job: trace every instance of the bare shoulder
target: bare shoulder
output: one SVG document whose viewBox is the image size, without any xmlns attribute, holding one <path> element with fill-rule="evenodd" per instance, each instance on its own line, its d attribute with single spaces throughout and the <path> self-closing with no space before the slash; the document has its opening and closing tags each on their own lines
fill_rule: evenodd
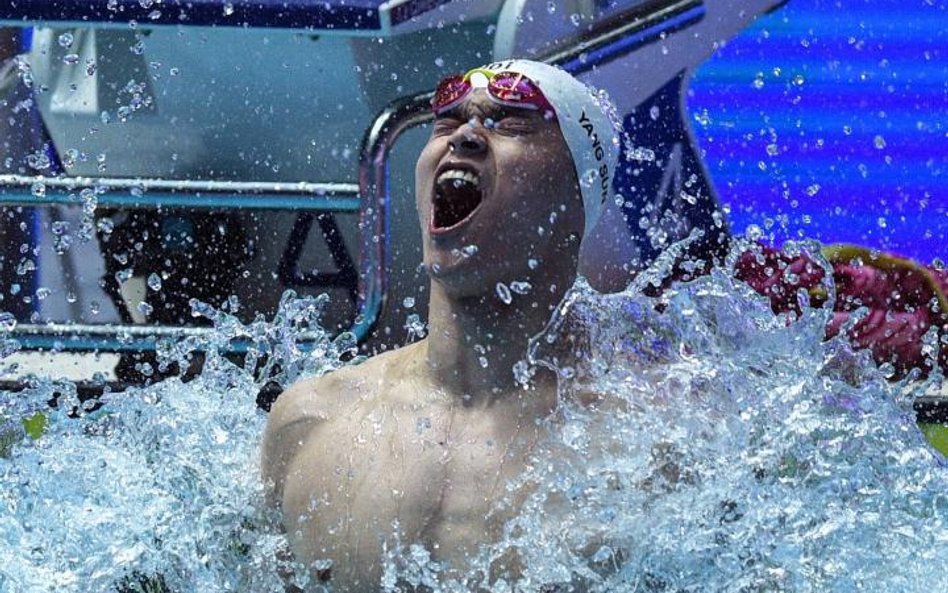
<svg viewBox="0 0 948 593">
<path fill-rule="evenodd" d="M 320 377 L 305 379 L 294 384 L 278 397 L 271 410 L 266 432 L 285 430 L 294 425 L 302 424 L 312 426 L 334 417 L 346 408 L 371 400 L 386 393 L 391 382 L 398 381 L 417 353 L 417 344 L 375 356 L 358 365 L 343 367 Z"/>
<path fill-rule="evenodd" d="M 297 382 L 281 394 L 273 405 L 268 417 L 261 449 L 261 469 L 268 495 L 273 502 L 281 500 L 287 469 L 314 429 L 329 418 L 332 386 L 335 381 L 330 374 Z"/>
<path fill-rule="evenodd" d="M 320 428 L 336 418 L 350 417 L 357 408 L 371 407 L 372 403 L 389 392 L 388 385 L 396 380 L 408 363 L 416 354 L 414 345 L 375 356 L 358 365 L 343 367 L 323 376 L 302 380 L 294 384 L 278 397 L 270 412 L 264 436 L 261 455 L 261 468 L 271 496 L 277 500 L 281 497 L 287 470 L 295 457 L 312 439 L 319 438 Z"/>
</svg>

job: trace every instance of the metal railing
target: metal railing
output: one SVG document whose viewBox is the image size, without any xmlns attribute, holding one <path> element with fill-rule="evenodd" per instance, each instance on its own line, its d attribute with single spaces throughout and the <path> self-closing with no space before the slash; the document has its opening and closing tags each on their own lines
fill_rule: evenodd
<svg viewBox="0 0 948 593">
<path fill-rule="evenodd" d="M 0 175 L 0 204 L 25 206 L 82 205 L 81 190 L 93 188 L 97 206 L 144 209 L 163 208 L 280 210 L 357 213 L 363 208 L 358 185 L 344 182 L 308 183 L 177 180 L 137 178 L 52 177 L 13 175 Z M 3 334 L 18 341 L 24 350 L 106 351 L 113 352 L 153 350 L 158 338 L 209 335 L 211 328 L 136 324 L 93 324 L 52 323 L 48 324 L 18 324 L 13 331 Z M 379 295 L 359 293 L 360 319 L 375 320 L 382 299 Z M 359 268 L 364 276 L 374 272 L 379 257 L 365 250 Z M 372 324 L 360 323 L 351 328 L 360 340 L 367 334 Z M 232 350 L 240 352 L 247 346 L 234 341 Z"/>
<path fill-rule="evenodd" d="M 307 183 L 178 180 L 138 178 L 53 177 L 15 175 L 0 175 L 0 204 L 30 206 L 69 205 L 82 204 L 82 198 L 76 192 L 89 188 L 95 189 L 97 204 L 101 206 L 132 208 L 151 208 L 164 207 L 175 208 L 222 209 L 241 208 L 266 210 L 283 209 L 346 212 L 358 212 L 361 207 L 358 184 L 340 182 Z"/>
</svg>

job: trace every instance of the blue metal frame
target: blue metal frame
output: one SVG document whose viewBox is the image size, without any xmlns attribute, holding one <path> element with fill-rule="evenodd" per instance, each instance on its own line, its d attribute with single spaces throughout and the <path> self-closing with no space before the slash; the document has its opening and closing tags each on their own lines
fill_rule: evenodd
<svg viewBox="0 0 948 593">
<path fill-rule="evenodd" d="M 690 26 L 702 20 L 706 13 L 706 8 L 700 0 L 685 0 L 673 4 L 663 11 L 651 16 L 653 23 L 642 27 L 637 27 L 628 34 L 622 35 L 615 40 L 599 46 L 591 46 L 588 50 L 581 45 L 581 54 L 564 60 L 558 56 L 552 61 L 572 74 L 577 75 L 618 58 L 638 48 L 656 41 L 662 37 Z"/>
</svg>

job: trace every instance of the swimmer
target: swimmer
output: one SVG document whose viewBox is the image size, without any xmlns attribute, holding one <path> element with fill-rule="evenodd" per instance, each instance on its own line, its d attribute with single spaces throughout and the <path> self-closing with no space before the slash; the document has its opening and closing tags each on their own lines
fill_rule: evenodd
<svg viewBox="0 0 948 593">
<path fill-rule="evenodd" d="M 391 546 L 396 529 L 402 543 L 420 543 L 455 576 L 464 574 L 465 562 L 481 545 L 500 539 L 508 513 L 498 511 L 508 482 L 520 474 L 540 434 L 539 422 L 556 407 L 556 376 L 540 369 L 527 389 L 517 383 L 512 367 L 525 356 L 529 339 L 541 332 L 577 274 L 581 248 L 611 192 L 618 151 L 611 122 L 590 90 L 562 70 L 535 62 L 512 59 L 442 80 L 432 104 L 437 119 L 416 166 L 416 200 L 423 238 L 423 258 L 431 280 L 428 338 L 314 379 L 298 382 L 280 396 L 271 411 L 263 444 L 262 467 L 271 500 L 282 509 L 284 525 L 295 559 L 312 568 L 312 578 L 329 582 L 337 592 L 378 591 L 381 582 L 383 545 Z"/>
</svg>

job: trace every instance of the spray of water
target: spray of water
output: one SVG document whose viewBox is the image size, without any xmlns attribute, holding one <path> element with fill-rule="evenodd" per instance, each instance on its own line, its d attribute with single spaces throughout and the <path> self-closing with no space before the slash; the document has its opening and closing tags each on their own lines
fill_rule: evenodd
<svg viewBox="0 0 948 593">
<path fill-rule="evenodd" d="M 36 441 L 21 434 L 6 458 L 0 456 L 0 590 L 4 593 L 62 591 L 285 591 L 293 571 L 285 540 L 274 526 L 279 523 L 263 503 L 257 452 L 266 418 L 254 403 L 262 385 L 273 380 L 284 386 L 304 375 L 319 374 L 338 367 L 356 343 L 348 333 L 332 339 L 317 325 L 327 297 L 299 298 L 286 294 L 274 320 L 242 324 L 231 315 L 194 302 L 194 315 L 211 319 L 216 330 L 210 339 L 193 338 L 159 344 L 162 365 L 183 362 L 201 351 L 206 357 L 203 373 L 189 383 L 175 377 L 150 386 L 102 396 L 98 402 L 80 402 L 74 384 L 35 378 L 24 392 L 0 394 L 0 417 L 24 418 L 42 409 L 49 417 L 47 433 Z M 239 367 L 219 352 L 236 339 L 249 344 L 247 360 Z M 50 397 L 56 397 L 57 407 L 48 408 Z"/>
<path fill-rule="evenodd" d="M 805 591 L 926 591 L 948 580 L 948 473 L 944 459 L 927 444 L 915 424 L 911 401 L 941 379 L 890 381 L 891 369 L 877 367 L 865 352 L 854 352 L 843 339 L 824 340 L 829 311 L 804 306 L 801 316 L 773 315 L 768 302 L 722 269 L 653 298 L 643 296 L 641 288 L 660 284 L 668 268 L 660 262 L 624 293 L 602 296 L 580 281 L 569 293 L 548 328 L 531 345 L 529 362 L 556 370 L 560 379 L 560 408 L 546 423 L 546 436 L 517 482 L 509 485 L 508 503 L 527 499 L 507 525 L 503 539 L 485 547 L 460 579 L 439 578 L 445 571 L 419 545 L 399 545 L 389 554 L 388 591 L 403 583 L 445 591 L 718 591 L 722 592 Z"/>
<path fill-rule="evenodd" d="M 534 340 L 520 372 L 529 378 L 531 365 L 552 368 L 560 378 L 560 408 L 544 422 L 545 436 L 499 506 L 518 504 L 500 540 L 484 546 L 468 566 L 448 572 L 422 544 L 389 538 L 381 590 L 396 591 L 411 586 L 437 591 L 735 591 L 927 591 L 948 580 L 948 469 L 921 437 L 911 413 L 911 399 L 929 386 L 923 382 L 889 382 L 886 371 L 839 339 L 825 341 L 826 311 L 804 307 L 797 319 L 771 313 L 768 302 L 722 270 L 654 297 L 643 296 L 643 287 L 660 284 L 670 266 L 660 262 L 625 293 L 601 296 L 581 281 L 570 291 L 545 332 Z M 148 387 L 103 396 L 97 409 L 84 409 L 71 384 L 36 378 L 24 393 L 0 393 L 0 417 L 23 418 L 43 409 L 51 416 L 47 434 L 37 440 L 15 433 L 5 458 L 0 455 L 0 592 L 75 591 L 136 591 L 161 585 L 164 591 L 284 591 L 295 570 L 275 518 L 263 505 L 257 451 L 265 418 L 253 401 L 267 380 L 287 385 L 296 379 L 334 369 L 355 346 L 350 335 L 332 340 L 317 324 L 325 299 L 286 297 L 274 321 L 242 324 L 229 314 L 195 304 L 195 313 L 215 323 L 214 338 L 161 344 L 163 362 L 184 361 L 197 350 L 207 353 L 203 373 L 188 383 L 175 377 Z M 250 346 L 246 363 L 236 365 L 218 352 L 238 338 Z M 51 394 L 58 393 L 58 408 L 46 408 Z"/>
</svg>

